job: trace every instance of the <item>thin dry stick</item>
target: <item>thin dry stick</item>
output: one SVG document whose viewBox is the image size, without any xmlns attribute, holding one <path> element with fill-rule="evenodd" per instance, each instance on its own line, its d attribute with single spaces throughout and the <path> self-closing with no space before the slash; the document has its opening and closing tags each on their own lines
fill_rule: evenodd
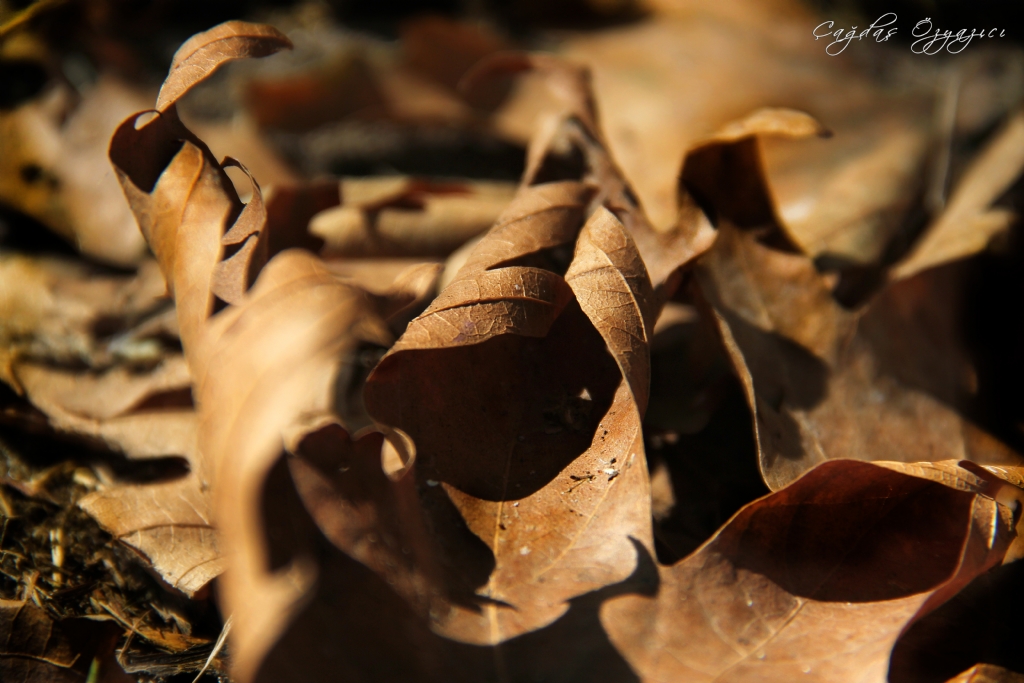
<svg viewBox="0 0 1024 683">
<path fill-rule="evenodd" d="M 223 626 L 221 633 L 216 642 L 214 647 L 204 665 L 195 678 L 191 683 L 198 683 L 200 679 L 205 673 L 224 645 L 231 628 L 232 618 L 233 615 L 228 617 Z"/>
<path fill-rule="evenodd" d="M 14 14 L 5 22 L 0 25 L 0 38 L 5 38 L 10 34 L 21 28 L 37 16 L 55 7 L 65 3 L 68 0 L 39 0 L 39 1 Z"/>
</svg>

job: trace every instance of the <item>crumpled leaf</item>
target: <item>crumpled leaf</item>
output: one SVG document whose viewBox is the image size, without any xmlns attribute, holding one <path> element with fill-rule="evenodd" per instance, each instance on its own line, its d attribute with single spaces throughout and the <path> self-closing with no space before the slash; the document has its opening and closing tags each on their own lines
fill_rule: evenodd
<svg viewBox="0 0 1024 683">
<path fill-rule="evenodd" d="M 136 130 L 137 115 L 126 120 L 113 135 L 110 155 L 126 196 L 165 276 L 168 290 L 174 295 L 182 345 L 194 371 L 194 351 L 216 298 L 228 302 L 239 300 L 266 258 L 266 211 L 260 191 L 254 180 L 252 198 L 243 208 L 221 164 L 212 159 L 208 149 L 181 124 L 173 107 L 175 99 L 237 51 L 267 54 L 283 45 L 275 31 L 264 32 L 269 39 L 261 42 L 238 36 L 247 25 L 227 24 L 195 37 L 179 54 L 162 98 L 163 113 Z M 165 483 L 119 485 L 90 494 L 79 503 L 111 533 L 143 554 L 171 584 L 192 596 L 224 568 L 210 514 L 208 463 L 197 448 L 197 416 L 190 407 L 151 411 L 144 404 L 163 389 L 188 389 L 188 382 L 181 371 L 174 378 L 178 386 L 162 386 L 154 374 L 143 380 L 141 411 L 127 410 L 106 416 L 82 415 L 54 403 L 48 411 L 61 428 L 97 437 L 131 457 L 184 456 L 191 469 L 186 477 Z M 39 385 L 49 392 L 57 388 L 56 377 Z M 98 384 L 117 385 L 119 378 L 107 375 Z M 240 165 L 229 158 L 224 165 Z"/>
<path fill-rule="evenodd" d="M 288 38 L 271 26 L 240 21 L 228 21 L 191 38 L 183 44 L 174 55 L 169 73 L 162 86 L 157 98 L 156 109 L 164 113 L 193 86 L 205 79 L 226 62 L 249 57 L 263 57 L 274 54 L 283 48 L 292 48 L 292 43 Z"/>
<path fill-rule="evenodd" d="M 810 111 L 837 133 L 837 139 L 851 139 L 850 156 L 834 158 L 835 148 L 814 142 L 801 145 L 801 157 L 820 170 L 814 178 L 830 185 L 844 171 L 845 163 L 885 147 L 885 136 L 875 135 L 869 123 L 882 112 L 890 111 L 900 133 L 913 132 L 921 107 L 917 102 L 931 95 L 920 83 L 879 84 L 843 60 L 828 56 L 810 34 L 821 21 L 804 4 L 786 1 L 766 5 L 756 2 L 652 3 L 650 18 L 608 31 L 570 34 L 556 47 L 565 58 L 587 64 L 594 71 L 595 97 L 602 111 L 608 143 L 657 229 L 671 225 L 677 217 L 675 178 L 681 158 L 697 141 L 747 112 L 763 107 L 783 105 Z M 507 133 L 524 139 L 535 126 L 538 89 L 532 86 L 515 91 L 498 122 Z M 807 159 L 819 150 L 825 158 L 823 165 Z M 843 97 L 835 97 L 835 83 L 842 82 Z M 833 227 L 817 223 L 810 228 Z M 909 160 L 919 164 L 919 156 Z"/>
<path fill-rule="evenodd" d="M 50 428 L 81 437 L 90 437 L 111 450 L 137 460 L 180 456 L 188 463 L 189 473 L 178 479 L 154 483 L 110 482 L 84 497 L 77 503 L 114 537 L 137 550 L 168 583 L 192 597 L 224 569 L 212 523 L 208 487 L 197 448 L 197 416 L 193 409 L 182 404 L 182 394 L 190 399 L 191 376 L 181 355 L 171 357 L 151 371 L 136 376 L 121 366 L 98 375 L 25 362 L 16 367 L 16 378 L 33 404 L 46 414 Z"/>
<path fill-rule="evenodd" d="M 114 537 L 138 551 L 171 586 L 192 597 L 224 571 L 226 563 L 221 553 L 217 531 L 213 525 L 211 507 L 207 489 L 197 478 L 197 474 L 190 474 L 183 478 L 168 482 L 141 484 L 124 484 L 88 494 L 78 504 Z M 187 421 L 183 415 L 178 427 L 195 440 L 195 415 L 189 415 Z M 169 429 L 164 429 L 160 435 L 166 444 Z M 144 423 L 132 428 L 143 429 L 150 425 Z M 198 461 L 193 453 L 191 461 Z"/>
<path fill-rule="evenodd" d="M 865 311 L 851 312 L 837 304 L 825 279 L 779 228 L 767 189 L 733 195 L 725 173 L 710 174 L 715 190 L 702 192 L 719 210 L 721 223 L 716 244 L 705 256 L 698 271 L 702 292 L 710 306 L 752 408 L 762 474 L 773 491 L 784 486 L 817 463 L 838 458 L 906 461 L 966 459 L 992 464 L 1020 462 L 1017 455 L 958 414 L 953 407 L 963 402 L 970 371 L 962 349 L 938 346 L 952 335 L 933 335 L 931 326 L 949 323 L 948 305 L 936 316 L 922 315 L 927 295 L 921 280 L 885 290 Z M 746 174 L 754 188 L 765 181 L 756 168 L 744 163 L 733 171 Z M 687 156 L 682 182 L 699 172 L 686 170 L 704 161 L 698 156 Z M 737 214 L 759 204 L 763 207 L 746 218 Z M 719 151 L 726 158 L 735 152 Z"/>
<path fill-rule="evenodd" d="M 533 70 L 540 74 L 553 97 L 552 109 L 542 120 L 528 150 L 524 182 L 535 183 L 547 172 L 544 165 L 554 149 L 567 146 L 583 155 L 587 163 L 584 179 L 599 187 L 595 202 L 603 202 L 621 219 L 636 245 L 653 285 L 654 295 L 650 302 L 640 302 L 652 322 L 660 309 L 680 284 L 682 268 L 710 247 L 714 240 L 714 233 L 705 215 L 687 195 L 677 195 L 677 221 L 671 230 L 659 231 L 654 229 L 629 182 L 613 159 L 600 124 L 588 68 L 548 55 L 517 53 L 502 53 L 484 61 L 465 77 L 465 87 L 471 89 L 501 73 L 521 73 Z"/>
<path fill-rule="evenodd" d="M 537 268 L 499 265 L 539 246 L 573 238 L 581 206 L 563 208 L 549 198 L 547 216 L 531 209 L 544 194 L 589 193 L 584 186 L 560 183 L 525 187 L 504 218 L 475 249 L 466 266 L 424 314 L 415 320 L 370 377 L 365 394 L 369 413 L 381 423 L 403 430 L 417 446 L 417 477 L 441 483 L 472 531 L 491 549 L 496 565 L 480 595 L 514 609 L 487 604 L 483 624 L 452 624 L 460 639 L 495 643 L 552 622 L 564 609 L 564 600 L 627 577 L 631 568 L 630 533 L 650 545 L 646 507 L 648 498 L 639 421 L 646 402 L 649 370 L 644 320 L 636 300 L 651 297 L 645 271 L 621 223 L 605 210 L 598 210 L 583 229 L 565 279 Z M 460 378 L 448 387 L 434 385 L 430 402 L 410 389 L 429 386 L 427 377 Z M 524 231 L 524 219 L 532 220 L 534 241 L 515 240 L 515 231 Z M 575 371 L 566 354 L 593 359 Z M 558 534 L 551 534 L 552 519 L 558 519 Z M 495 416 L 494 405 L 504 406 Z"/>
<path fill-rule="evenodd" d="M 722 227 L 717 244 L 700 271 L 701 282 L 754 411 L 762 473 L 771 489 L 781 488 L 819 461 L 838 458 L 903 460 L 968 459 L 990 464 L 1016 464 L 1019 457 L 926 390 L 899 375 L 920 369 L 913 354 L 935 343 L 924 324 L 879 300 L 875 308 L 860 315 L 841 309 L 807 258 L 775 250 L 734 229 Z M 962 366 L 922 366 L 935 372 L 929 383 L 957 391 L 964 376 Z M 887 322 L 900 321 L 899 335 L 877 323 L 892 312 Z M 900 346 L 885 343 L 895 338 Z M 927 359 L 942 358 L 931 352 Z"/>
<path fill-rule="evenodd" d="M 988 664 L 978 664 L 948 680 L 947 683 L 1021 683 L 1024 679 L 1024 675 L 996 666 Z"/>
<path fill-rule="evenodd" d="M 602 208 L 580 229 L 594 189 L 575 180 L 526 186 L 440 297 L 413 322 L 368 382 L 366 408 L 379 424 L 373 433 L 352 436 L 330 416 L 338 358 L 352 353 L 359 339 L 386 346 L 391 339 L 370 298 L 340 282 L 312 257 L 286 251 L 268 264 L 243 302 L 216 315 L 194 357 L 203 416 L 202 451 L 217 461 L 218 516 L 238 567 L 227 575 L 224 600 L 237 619 L 236 672 L 243 680 L 253 677 L 275 639 L 285 649 L 320 613 L 313 593 L 331 592 L 336 571 L 318 548 L 317 532 L 303 529 L 302 503 L 335 547 L 385 576 L 419 614 L 434 613 L 434 629 L 476 642 L 492 644 L 548 624 L 565 612 L 563 601 L 628 576 L 632 568 L 630 534 L 651 547 L 640 421 L 648 387 L 647 334 L 653 323 L 653 291 L 635 246 L 619 219 Z M 520 449 L 523 460 L 509 458 L 503 445 L 489 463 L 438 451 L 431 440 L 487 453 L 486 443 L 451 442 L 452 429 L 436 419 L 453 399 L 478 410 L 492 402 L 432 394 L 429 401 L 417 400 L 410 389 L 421 384 L 412 373 L 440 372 L 434 363 L 408 363 L 408 357 L 433 354 L 443 359 L 452 349 L 464 355 L 481 379 L 494 372 L 515 379 L 501 390 L 522 399 L 524 382 L 539 384 L 549 399 L 498 418 L 499 433 L 473 432 Z M 323 448 L 380 456 L 377 486 L 385 484 L 377 519 L 398 514 L 407 524 L 380 529 L 337 511 L 349 509 L 344 495 L 324 490 L 336 470 L 327 468 L 327 482 L 309 470 L 309 441 L 320 435 L 334 436 Z M 389 540 L 385 548 L 366 547 L 362 538 L 396 529 L 411 545 L 415 569 Z M 485 340 L 503 357 L 520 348 L 525 378 L 491 362 L 475 362 L 493 352 Z M 469 577 L 440 580 L 430 567 L 453 567 L 452 554 L 472 561 L 458 572 Z M 562 511 L 564 533 L 552 537 L 546 518 L 553 503 Z M 413 485 L 428 502 L 421 521 L 409 499 Z M 592 355 L 597 366 L 564 363 L 567 353 Z M 401 401 L 390 400 L 390 379 L 402 371 Z M 296 455 L 286 461 L 290 475 L 283 475 L 278 457 L 283 445 Z M 415 530 L 425 524 L 440 534 L 433 545 Z M 255 612 L 248 607 L 253 590 L 267 597 Z M 292 477 L 299 500 L 280 488 Z M 569 261 L 565 248 L 575 242 L 577 255 Z M 475 539 L 457 519 L 460 508 Z M 282 492 L 268 500 L 267 486 Z M 276 512 L 255 513 L 270 503 Z M 392 495 L 385 474 L 395 481 Z M 607 541 L 592 544 L 594 533 Z"/>
<path fill-rule="evenodd" d="M 657 597 L 625 596 L 613 599 L 602 608 L 601 617 L 609 636 L 643 680 L 885 681 L 891 649 L 907 625 L 938 606 L 980 573 L 999 563 L 1013 534 L 1011 511 L 974 491 L 960 490 L 865 463 L 843 461 L 823 463 L 787 487 L 745 507 L 699 551 L 671 567 L 659 569 Z"/>
<path fill-rule="evenodd" d="M 243 208 L 222 165 L 217 163 L 206 146 L 182 125 L 172 105 L 184 92 L 229 59 L 270 54 L 291 44 L 273 28 L 239 22 L 228 22 L 193 37 L 179 51 L 159 101 L 158 115 L 137 129 L 139 114 L 122 123 L 111 139 L 110 158 L 144 236 L 154 252 L 176 302 L 182 344 L 192 365 L 191 353 L 206 319 L 213 311 L 215 295 L 236 298 L 248 287 L 266 256 L 266 210 L 257 184 L 253 181 L 253 199 Z"/>
<path fill-rule="evenodd" d="M 1012 622 L 1024 602 L 1021 579 L 1024 574 L 1024 565 L 1010 557 L 1012 548 L 1001 565 L 976 578 L 940 607 L 918 620 L 905 631 L 893 651 L 889 671 L 889 682 L 894 683 L 907 683 L 911 681 L 946 681 L 980 662 L 1017 672 L 1021 670 L 1022 659 L 1018 639 L 1013 629 L 1005 629 L 1004 624 Z M 1013 543 L 1018 544 L 1020 540 L 1019 532 Z"/>
<path fill-rule="evenodd" d="M 167 280 L 168 291 L 174 295 L 182 344 L 188 358 L 204 321 L 212 311 L 214 303 L 214 269 L 221 260 L 223 252 L 221 240 L 242 209 L 232 185 L 223 170 L 177 120 L 172 109 L 136 130 L 136 116 L 123 123 L 115 133 L 111 143 L 111 160 L 130 204 Z"/>
</svg>

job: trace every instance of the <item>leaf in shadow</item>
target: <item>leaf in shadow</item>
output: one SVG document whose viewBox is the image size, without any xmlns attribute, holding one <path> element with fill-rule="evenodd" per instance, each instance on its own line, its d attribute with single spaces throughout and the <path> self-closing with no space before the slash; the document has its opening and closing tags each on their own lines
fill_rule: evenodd
<svg viewBox="0 0 1024 683">
<path fill-rule="evenodd" d="M 956 408 L 941 402 L 958 399 L 947 390 L 935 397 L 926 390 L 951 382 L 935 378 L 935 372 L 957 384 L 963 372 L 963 352 L 937 329 L 950 324 L 944 314 L 931 316 L 921 304 L 935 294 L 914 298 L 911 282 L 887 288 L 865 311 L 846 311 L 833 299 L 826 278 L 818 273 L 809 258 L 793 252 L 771 212 L 763 217 L 771 222 L 756 229 L 741 229 L 724 220 L 715 245 L 702 260 L 698 273 L 701 291 L 714 313 L 727 350 L 746 389 L 754 417 L 762 473 L 770 488 L 778 490 L 821 461 L 840 458 L 913 461 L 971 458 L 988 463 L 1016 463 L 1019 457 L 968 421 Z M 716 190 L 718 201 L 732 206 L 727 183 Z M 909 369 L 921 366 L 923 356 L 931 359 L 916 383 Z M 757 169 L 737 168 L 735 172 L 753 172 L 762 184 L 765 180 Z M 724 182 L 724 173 L 711 174 Z"/>
<path fill-rule="evenodd" d="M 268 532 L 279 538 L 271 544 L 287 558 L 291 552 L 314 552 L 320 567 L 314 590 L 295 616 L 286 634 L 269 650 L 253 680 L 268 681 L 294 676 L 303 680 L 325 680 L 346 677 L 356 680 L 397 681 L 508 681 L 529 680 L 588 681 L 597 679 L 625 683 L 639 680 L 630 667 L 610 643 L 599 620 L 600 606 L 613 597 L 629 594 L 652 595 L 657 590 L 658 572 L 644 545 L 633 540 L 636 567 L 623 581 L 571 599 L 567 611 L 550 625 L 494 645 L 469 644 L 437 635 L 435 612 L 428 613 L 409 602 L 401 587 L 406 568 L 393 567 L 388 575 L 354 559 L 349 551 L 339 551 L 338 537 L 321 538 L 308 517 L 303 527 L 301 495 L 311 510 L 309 495 L 299 492 L 310 483 L 304 455 L 281 462 L 269 479 L 264 496 Z M 334 476 L 337 482 L 349 476 L 354 483 L 383 479 L 370 450 L 343 460 L 352 467 Z M 365 513 L 374 501 L 385 502 L 358 485 L 347 487 L 349 500 Z M 388 545 L 389 524 L 367 526 L 377 533 L 373 545 Z M 333 517 L 345 527 L 362 515 Z M 368 468 L 359 472 L 359 459 L 364 457 Z M 409 478 L 392 484 L 397 491 Z M 317 468 L 328 464 L 321 454 Z M 291 519 L 291 526 L 281 527 L 284 519 Z M 302 537 L 302 550 L 294 540 Z M 297 506 L 284 515 L 287 506 Z"/>
<path fill-rule="evenodd" d="M 27 683 L 80 683 L 85 680 L 85 672 L 78 649 L 61 627 L 56 623 L 41 609 L 30 602 L 9 600 L 0 600 L 0 675 L 4 681 L 17 681 Z"/>
</svg>

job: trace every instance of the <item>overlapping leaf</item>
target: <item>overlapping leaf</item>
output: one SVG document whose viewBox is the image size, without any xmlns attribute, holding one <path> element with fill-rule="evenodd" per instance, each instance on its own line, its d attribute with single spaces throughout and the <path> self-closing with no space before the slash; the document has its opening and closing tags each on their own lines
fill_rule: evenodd
<svg viewBox="0 0 1024 683">
<path fill-rule="evenodd" d="M 560 108 L 535 138 L 517 196 L 426 310 L 404 326 L 409 307 L 430 300 L 436 266 L 415 267 L 383 293 L 371 294 L 336 276 L 317 256 L 285 250 L 263 266 L 259 254 L 265 232 L 258 186 L 245 210 L 206 147 L 179 124 L 171 107 L 137 131 L 133 119 L 119 129 L 111 149 L 126 192 L 175 294 L 181 332 L 201 411 L 198 472 L 213 485 L 217 525 L 231 565 L 221 584 L 224 609 L 233 617 L 233 671 L 240 681 L 374 678 L 378 680 L 883 680 L 893 646 L 907 627 L 1006 556 L 1017 525 L 1000 479 L 971 465 L 904 463 L 972 456 L 973 433 L 960 415 L 922 390 L 898 387 L 876 367 L 870 316 L 845 311 L 780 226 L 759 168 L 757 134 L 803 136 L 822 132 L 813 119 L 791 111 L 762 111 L 694 149 L 683 168 L 678 225 L 666 233 L 655 232 L 606 147 L 585 71 L 545 57 L 500 57 L 491 68 L 539 69 L 561 94 Z M 696 553 L 669 568 L 654 563 L 650 486 L 641 428 L 650 384 L 650 337 L 660 309 L 682 280 L 681 269 L 710 247 L 700 267 L 700 284 L 754 409 L 763 473 L 776 492 L 745 507 Z M 359 410 L 349 410 L 353 359 L 361 350 L 391 347 L 365 383 L 365 408 L 374 424 L 358 432 Z M 927 420 L 935 435 L 927 452 L 905 437 L 906 453 L 885 442 Z M 874 432 L 851 435 L 850 408 L 884 420 Z M 899 399 L 891 416 L 871 405 L 880 389 Z M 872 464 L 844 458 L 905 461 Z M 218 29 L 189 43 L 203 45 Z"/>
<path fill-rule="evenodd" d="M 644 680 L 741 681 L 886 681 L 890 650 L 907 625 L 940 604 L 979 574 L 1000 562 L 1013 535 L 1011 510 L 977 493 L 985 486 L 965 471 L 940 483 L 863 463 L 845 461 L 824 463 L 784 489 L 746 507 L 696 553 L 672 567 L 661 570 L 657 597 L 626 596 L 610 601 L 601 614 L 612 641 Z"/>
<path fill-rule="evenodd" d="M 825 276 L 819 274 L 810 259 L 799 253 L 779 226 L 759 165 L 755 144 L 743 158 L 721 141 L 714 152 L 725 159 L 732 155 L 743 161 L 708 175 L 706 150 L 687 156 L 682 182 L 704 196 L 721 213 L 718 239 L 700 268 L 701 289 L 712 310 L 752 407 L 763 476 L 773 490 L 784 486 L 819 462 L 839 458 L 906 461 L 970 459 L 993 464 L 1018 462 L 1020 457 L 965 419 L 956 409 L 965 397 L 970 369 L 961 344 L 958 348 L 951 334 L 934 334 L 937 325 L 948 331 L 954 320 L 952 307 L 923 309 L 926 284 L 921 280 L 887 287 L 866 310 L 850 311 L 837 304 Z M 749 196 L 722 181 L 733 173 L 743 175 L 757 192 Z M 691 180 L 708 176 L 708 190 Z M 751 206 L 761 206 L 753 215 L 739 216 Z"/>
</svg>

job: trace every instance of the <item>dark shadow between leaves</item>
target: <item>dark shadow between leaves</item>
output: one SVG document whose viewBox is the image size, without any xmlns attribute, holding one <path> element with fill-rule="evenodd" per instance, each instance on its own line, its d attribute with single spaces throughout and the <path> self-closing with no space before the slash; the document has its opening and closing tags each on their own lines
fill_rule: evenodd
<svg viewBox="0 0 1024 683">
<path fill-rule="evenodd" d="M 297 448 L 297 457 L 288 458 L 288 467 L 304 505 L 326 537 L 344 551 L 361 544 L 367 555 L 360 557 L 366 564 L 371 556 L 382 566 L 430 565 L 445 596 L 453 602 L 472 608 L 478 605 L 477 590 L 486 583 L 496 563 L 490 549 L 469 529 L 443 487 L 431 486 L 417 475 L 415 466 L 397 481 L 387 478 L 381 467 L 382 434 L 368 433 L 354 443 L 341 425 L 331 423 L 306 435 Z M 315 468 L 315 475 L 305 464 Z"/>
<path fill-rule="evenodd" d="M 1024 673 L 1024 652 L 1020 645 L 1019 631 L 1009 625 L 1017 623 L 1024 608 L 1024 563 L 1019 561 L 993 569 L 976 579 L 945 604 L 912 625 L 896 644 L 890 661 L 889 678 L 890 683 L 942 683 L 978 663 L 992 664 L 1019 673 Z"/>
<path fill-rule="evenodd" d="M 64 462 L 102 467 L 121 483 L 144 484 L 171 481 L 188 475 L 191 469 L 188 460 L 179 454 L 169 453 L 163 456 L 141 459 L 133 459 L 113 450 L 104 442 L 98 438 L 55 431 L 44 414 L 17 395 L 4 384 L 0 383 L 0 439 L 7 443 L 33 467 L 51 467 Z"/>
<path fill-rule="evenodd" d="M 776 332 L 763 330 L 723 307 L 719 312 L 726 321 L 743 355 L 744 361 L 751 376 L 757 401 L 756 412 L 762 444 L 769 439 L 773 446 L 769 451 L 789 460 L 797 461 L 804 457 L 799 426 L 786 409 L 810 410 L 826 398 L 828 390 L 829 368 L 822 360 L 799 344 Z"/>
<path fill-rule="evenodd" d="M 680 434 L 673 443 L 660 442 L 647 445 L 649 458 L 658 458 L 668 467 L 675 502 L 669 514 L 654 522 L 655 546 L 660 564 L 670 565 L 686 557 L 708 539 L 742 506 L 770 493 L 761 476 L 757 463 L 757 451 L 751 424 L 751 414 L 737 381 L 730 376 L 724 389 L 725 397 L 705 428 L 696 434 Z"/>
</svg>

